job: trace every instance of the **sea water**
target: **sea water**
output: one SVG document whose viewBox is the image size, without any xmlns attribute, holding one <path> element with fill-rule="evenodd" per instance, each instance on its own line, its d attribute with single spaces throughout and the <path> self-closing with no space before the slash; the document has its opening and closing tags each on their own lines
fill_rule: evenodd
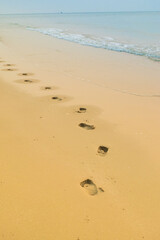
<svg viewBox="0 0 160 240">
<path fill-rule="evenodd" d="M 53 37 L 92 47 L 127 53 L 128 54 L 133 54 L 147 57 L 155 61 L 160 61 L 160 12 L 119 12 L 113 13 L 68 13 L 46 14 L 36 14 L 14 15 L 0 15 L 0 23 L 4 21 L 8 24 L 18 25 L 25 28 L 29 31 L 35 31 Z"/>
</svg>

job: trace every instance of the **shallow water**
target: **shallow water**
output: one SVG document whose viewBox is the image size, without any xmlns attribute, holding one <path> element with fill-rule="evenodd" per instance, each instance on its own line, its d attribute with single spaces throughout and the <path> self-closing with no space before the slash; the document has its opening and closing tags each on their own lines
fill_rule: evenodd
<svg viewBox="0 0 160 240">
<path fill-rule="evenodd" d="M 0 22 L 1 24 L 5 23 L 15 25 L 26 28 L 29 30 L 37 31 L 50 36 L 84 45 L 115 51 L 145 56 L 155 61 L 160 61 L 160 12 L 123 12 L 119 13 L 83 13 L 72 14 L 74 13 L 66 14 L 39 14 L 17 15 L 0 15 Z"/>
</svg>

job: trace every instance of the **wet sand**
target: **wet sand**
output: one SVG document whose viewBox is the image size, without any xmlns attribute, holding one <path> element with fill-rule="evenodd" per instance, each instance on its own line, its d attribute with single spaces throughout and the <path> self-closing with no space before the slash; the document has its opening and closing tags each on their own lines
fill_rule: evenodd
<svg viewBox="0 0 160 240">
<path fill-rule="evenodd" d="M 1 214 L 0 223 L 0 239 L 8 240 L 12 239 L 23 240 L 33 239 L 37 240 L 42 239 L 91 240 L 95 239 L 99 240 L 114 239 L 122 240 L 135 239 L 157 239 L 160 234 L 159 226 L 160 210 L 159 204 L 160 200 L 160 178 L 159 173 L 160 167 L 159 158 L 160 154 L 159 145 L 160 129 L 159 122 L 160 118 L 159 101 L 159 80 L 160 72 L 158 63 L 154 63 L 144 58 L 94 49 L 43 36 L 38 33 L 25 31 L 20 36 L 21 30 L 13 28 L 1 32 L 3 41 L 0 45 L 1 58 L 0 67 L 0 124 L 1 128 L 0 141 L 1 145 L 0 158 L 0 210 Z M 23 41 L 23 45 L 19 43 Z"/>
</svg>

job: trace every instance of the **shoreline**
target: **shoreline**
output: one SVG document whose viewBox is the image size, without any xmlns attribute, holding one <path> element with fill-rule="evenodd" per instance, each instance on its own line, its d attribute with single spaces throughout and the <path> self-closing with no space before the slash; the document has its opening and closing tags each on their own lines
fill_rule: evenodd
<svg viewBox="0 0 160 240">
<path fill-rule="evenodd" d="M 108 53 L 106 57 L 97 50 L 86 49 L 85 53 L 81 51 L 84 47 L 52 39 L 25 31 L 21 34 L 21 30 L 11 30 L 3 34 L 5 45 L 0 44 L 1 60 L 0 69 L 13 68 L 17 71 L 0 71 L 1 85 L 1 135 L 0 140 L 3 147 L 1 152 L 2 166 L 1 170 L 2 200 L 2 218 L 0 222 L 5 240 L 15 238 L 19 240 L 31 238 L 36 239 L 42 238 L 47 239 L 80 239 L 84 240 L 114 238 L 126 240 L 130 238 L 149 240 L 159 235 L 158 220 L 159 216 L 157 204 L 160 198 L 158 190 L 159 184 L 159 121 L 159 98 L 142 98 L 113 91 L 111 87 L 124 87 L 136 91 L 140 88 L 143 93 L 158 94 L 158 67 L 147 61 L 139 60 L 133 56 L 131 58 L 123 55 Z M 99 146 L 107 146 L 109 152 L 104 156 L 100 156 L 97 151 Z M 82 187 L 82 182 L 90 178 L 92 187 L 90 191 Z M 92 130 L 87 130 L 79 127 L 80 122 L 96 127 Z M 85 113 L 76 113 L 80 107 L 88 109 Z M 105 78 L 112 78 L 107 82 L 109 88 L 103 87 Z M 90 195 L 95 185 L 98 190 L 98 194 Z M 52 97 L 57 97 L 61 99 L 58 103 L 53 101 Z M 142 79 L 143 70 L 150 65 Z M 154 81 L 150 82 L 150 76 L 155 77 Z M 15 64 L 15 66 L 4 66 L 4 64 Z M 33 82 L 22 82 L 27 78 Z M 18 73 L 32 73 L 27 76 Z M 97 78 L 102 86 L 97 86 Z M 23 48 L 19 43 L 23 40 Z M 147 86 L 143 84 L 146 78 Z M 129 84 L 126 80 L 131 77 Z M 132 79 L 137 79 L 133 84 Z M 45 87 L 52 87 L 46 90 Z"/>
</svg>

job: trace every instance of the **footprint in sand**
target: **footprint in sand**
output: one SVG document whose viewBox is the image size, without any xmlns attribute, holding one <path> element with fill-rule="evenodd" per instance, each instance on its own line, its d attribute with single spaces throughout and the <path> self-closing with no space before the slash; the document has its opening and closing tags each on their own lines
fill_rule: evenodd
<svg viewBox="0 0 160 240">
<path fill-rule="evenodd" d="M 31 73 L 20 73 L 17 75 L 22 76 L 31 76 L 35 74 Z"/>
<path fill-rule="evenodd" d="M 52 100 L 58 101 L 62 101 L 63 99 L 59 97 L 55 96 L 51 98 L 53 99 Z"/>
<path fill-rule="evenodd" d="M 92 180 L 88 179 L 85 180 L 80 183 L 81 188 L 82 187 L 86 189 L 84 190 L 86 190 L 88 194 L 93 196 L 97 194 L 98 192 L 97 186 L 96 186 Z"/>
<path fill-rule="evenodd" d="M 5 64 L 3 66 L 11 67 L 16 65 L 14 64 Z"/>
<path fill-rule="evenodd" d="M 108 148 L 104 146 L 99 146 L 98 150 L 97 151 L 100 156 L 105 156 L 109 149 L 110 148 Z"/>
<path fill-rule="evenodd" d="M 84 113 L 88 110 L 86 108 L 82 107 L 80 107 L 79 110 L 75 111 L 78 113 Z"/>
<path fill-rule="evenodd" d="M 43 87 L 44 90 L 51 90 L 53 88 L 51 87 L 46 86 L 48 87 Z"/>
<path fill-rule="evenodd" d="M 27 83 L 32 83 L 34 81 L 27 79 L 25 79 L 24 82 Z"/>
<path fill-rule="evenodd" d="M 2 71 L 17 71 L 19 69 L 10 68 L 6 68 L 8 69 L 2 69 Z"/>
<path fill-rule="evenodd" d="M 81 123 L 80 122 L 79 127 L 83 128 L 87 130 L 91 130 L 95 129 L 95 126 L 94 125 L 90 125 L 85 123 Z"/>
<path fill-rule="evenodd" d="M 71 98 L 72 100 L 72 98 L 65 95 L 54 95 L 56 96 L 52 95 L 47 96 L 49 95 L 45 96 L 45 97 L 47 100 L 48 101 L 54 103 L 52 104 L 57 104 L 64 103 L 70 100 Z"/>
<path fill-rule="evenodd" d="M 14 82 L 19 83 L 28 84 L 35 83 L 39 82 L 39 80 L 33 79 L 20 79 L 22 80 L 17 80 Z"/>
<path fill-rule="evenodd" d="M 40 88 L 42 89 L 40 90 L 46 90 L 44 91 L 50 90 L 54 90 L 58 88 L 51 86 L 44 86 Z"/>
</svg>

